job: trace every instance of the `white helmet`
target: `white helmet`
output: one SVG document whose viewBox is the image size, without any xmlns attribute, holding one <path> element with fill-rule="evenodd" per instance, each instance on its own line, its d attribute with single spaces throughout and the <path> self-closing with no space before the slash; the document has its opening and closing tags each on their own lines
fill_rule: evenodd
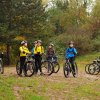
<svg viewBox="0 0 100 100">
<path fill-rule="evenodd" d="M 36 41 L 39 43 L 42 43 L 42 41 L 40 40 Z"/>
<path fill-rule="evenodd" d="M 21 44 L 22 45 L 28 42 L 26 41 L 22 41 Z"/>
<path fill-rule="evenodd" d="M 54 44 L 52 43 L 48 44 L 53 47 L 54 47 Z"/>
</svg>

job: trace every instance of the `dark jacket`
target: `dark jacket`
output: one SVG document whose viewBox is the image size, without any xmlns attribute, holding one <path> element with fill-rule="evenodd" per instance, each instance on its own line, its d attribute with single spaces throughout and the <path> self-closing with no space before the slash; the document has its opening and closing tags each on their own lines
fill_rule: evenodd
<svg viewBox="0 0 100 100">
<path fill-rule="evenodd" d="M 47 53 L 47 57 L 53 57 L 55 54 L 55 50 L 52 48 L 48 48 Z"/>
</svg>

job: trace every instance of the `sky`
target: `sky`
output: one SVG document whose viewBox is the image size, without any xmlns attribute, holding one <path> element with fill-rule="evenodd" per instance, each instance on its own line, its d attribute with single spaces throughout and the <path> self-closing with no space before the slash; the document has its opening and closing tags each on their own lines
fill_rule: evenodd
<svg viewBox="0 0 100 100">
<path fill-rule="evenodd" d="M 91 5 L 88 6 L 87 11 L 90 12 L 91 12 L 94 5 L 95 5 L 95 1 L 97 0 L 91 0 L 93 1 Z"/>
<path fill-rule="evenodd" d="M 95 1 L 97 0 L 90 0 L 93 2 L 87 7 L 87 11 L 90 12 L 91 12 L 94 5 L 95 5 Z M 43 3 L 44 1 L 47 5 L 48 3 L 48 5 L 47 9 L 52 8 L 50 7 L 54 6 L 52 2 L 52 0 L 43 0 Z"/>
</svg>

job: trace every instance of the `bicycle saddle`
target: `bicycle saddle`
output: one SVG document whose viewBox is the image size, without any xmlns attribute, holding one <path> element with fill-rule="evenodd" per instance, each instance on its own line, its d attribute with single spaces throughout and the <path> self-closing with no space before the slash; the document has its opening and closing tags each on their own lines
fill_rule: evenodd
<svg viewBox="0 0 100 100">
<path fill-rule="evenodd" d="M 98 63 L 100 63 L 100 60 L 97 60 Z"/>
<path fill-rule="evenodd" d="M 96 63 L 97 61 L 98 60 L 93 60 L 93 63 Z"/>
</svg>

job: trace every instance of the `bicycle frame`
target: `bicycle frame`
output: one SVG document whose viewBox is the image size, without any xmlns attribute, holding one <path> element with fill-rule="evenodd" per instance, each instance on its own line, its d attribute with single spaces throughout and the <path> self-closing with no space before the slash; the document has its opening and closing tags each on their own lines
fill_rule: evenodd
<svg viewBox="0 0 100 100">
<path fill-rule="evenodd" d="M 25 63 L 30 62 L 28 63 L 32 62 L 33 64 L 34 60 L 30 57 L 32 56 L 31 55 L 27 55 L 26 58 Z M 33 60 L 30 60 L 30 58 L 31 58 Z"/>
<path fill-rule="evenodd" d="M 56 56 L 56 60 L 53 56 L 51 60 L 47 60 L 50 61 L 51 63 L 55 63 L 58 62 L 58 58 Z"/>
<path fill-rule="evenodd" d="M 31 73 L 29 73 L 29 74 L 24 72 L 24 75 L 28 77 L 31 77 L 34 73 L 34 68 L 33 68 L 35 64 L 33 63 L 35 63 L 33 59 L 31 61 L 30 57 L 31 59 L 31 55 L 27 55 L 25 61 L 24 66 L 26 67 L 26 71 L 28 71 L 29 70 L 30 72 L 30 63 L 32 68 L 31 69 Z M 21 65 L 17 66 L 18 64 L 17 62 L 16 66 L 16 70 L 18 75 L 20 75 L 19 69 L 20 71 L 20 66 Z M 22 67 L 22 71 L 25 71 L 23 68 Z M 19 61 L 18 61 L 19 63 L 21 62 Z"/>
<path fill-rule="evenodd" d="M 73 70 L 71 64 L 69 60 L 70 59 L 66 59 L 66 62 L 64 62 L 68 64 L 70 69 L 70 74 Z M 75 61 L 74 64 L 76 64 Z"/>
<path fill-rule="evenodd" d="M 100 71 L 100 62 L 96 61 L 98 62 L 96 63 L 99 68 L 99 73 Z"/>
</svg>

